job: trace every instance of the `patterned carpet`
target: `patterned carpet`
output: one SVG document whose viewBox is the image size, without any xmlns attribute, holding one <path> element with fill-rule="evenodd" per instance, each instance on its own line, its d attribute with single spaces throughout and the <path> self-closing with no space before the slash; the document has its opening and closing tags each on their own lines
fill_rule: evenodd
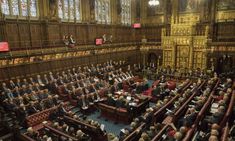
<svg viewBox="0 0 235 141">
<path fill-rule="evenodd" d="M 92 119 L 97 121 L 101 124 L 104 124 L 105 126 L 105 130 L 109 133 L 114 133 L 115 135 L 119 135 L 121 129 L 128 127 L 130 125 L 126 125 L 122 123 L 119 123 L 115 124 L 114 121 L 108 120 L 108 122 L 105 118 L 101 117 L 98 116 L 100 116 L 100 112 L 98 111 L 95 112 L 88 116 L 89 119 Z"/>
</svg>

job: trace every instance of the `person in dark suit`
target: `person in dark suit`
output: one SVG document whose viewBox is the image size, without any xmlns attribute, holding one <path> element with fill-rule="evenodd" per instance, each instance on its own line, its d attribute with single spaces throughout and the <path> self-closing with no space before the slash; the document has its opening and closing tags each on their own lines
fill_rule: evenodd
<svg viewBox="0 0 235 141">
<path fill-rule="evenodd" d="M 19 79 L 17 79 L 15 85 L 19 87 L 20 89 L 22 85 L 21 83 L 21 80 Z"/>
<path fill-rule="evenodd" d="M 14 97 L 14 96 L 11 90 L 7 88 L 5 91 L 5 94 L 8 98 L 13 99 Z"/>
<path fill-rule="evenodd" d="M 37 107 L 35 107 L 33 102 L 30 102 L 30 106 L 28 106 L 27 111 L 28 114 L 31 115 L 38 112 L 40 111 L 35 108 Z"/>
<path fill-rule="evenodd" d="M 50 91 L 54 94 L 58 92 L 57 91 L 58 86 L 56 82 L 57 81 L 51 81 L 49 82 L 49 86 L 48 86 Z"/>
<path fill-rule="evenodd" d="M 64 105 L 65 105 L 62 101 L 58 107 L 58 116 L 63 116 L 67 114 L 68 113 L 66 109 L 65 110 Z"/>
<path fill-rule="evenodd" d="M 46 74 L 43 75 L 42 83 L 46 85 L 50 84 L 49 83 L 49 81 Z"/>
<path fill-rule="evenodd" d="M 115 103 L 116 108 L 125 108 L 126 106 L 125 107 L 126 103 L 125 100 L 123 96 L 120 96 L 116 101 L 116 105 Z"/>
<path fill-rule="evenodd" d="M 0 105 L 4 105 L 3 104 L 5 100 L 6 102 L 7 98 L 4 92 L 2 90 L 0 93 Z"/>
<path fill-rule="evenodd" d="M 35 82 L 38 83 L 41 87 L 45 87 L 45 84 L 43 82 L 43 80 L 42 80 L 40 75 L 37 75 L 37 78 Z"/>
<path fill-rule="evenodd" d="M 32 139 L 36 139 L 34 140 L 38 139 L 39 135 L 39 133 L 35 132 L 32 127 L 29 127 L 27 130 L 26 135 L 32 138 Z"/>
<path fill-rule="evenodd" d="M 59 85 L 63 85 L 64 84 L 63 79 L 60 75 L 59 78 L 57 80 L 57 84 Z"/>
<path fill-rule="evenodd" d="M 159 96 L 159 95 L 161 92 L 161 88 L 156 86 L 154 86 L 151 94 L 154 98 L 155 97 Z"/>
<path fill-rule="evenodd" d="M 29 84 L 34 85 L 36 83 L 34 79 L 31 77 L 29 79 Z"/>
<path fill-rule="evenodd" d="M 16 86 L 14 82 L 11 80 L 9 81 L 10 85 L 9 83 L 9 88 L 12 90 L 14 90 Z"/>
<path fill-rule="evenodd" d="M 45 100 L 44 103 L 45 108 L 49 109 L 50 108 L 54 106 L 55 106 L 53 100 L 52 101 L 52 96 L 50 95 L 49 94 L 48 99 Z"/>
<path fill-rule="evenodd" d="M 150 138 L 153 138 L 157 133 L 154 126 L 150 126 L 149 130 L 146 132 Z"/>
<path fill-rule="evenodd" d="M 146 112 L 142 115 L 140 116 L 140 120 L 144 122 L 145 122 L 147 127 L 150 126 L 150 125 L 152 121 L 153 113 L 153 109 L 151 108 L 146 109 Z"/>
<path fill-rule="evenodd" d="M 19 121 L 21 126 L 24 126 L 25 124 L 25 119 L 27 115 L 26 110 L 26 108 L 24 104 L 19 105 L 21 106 L 16 110 L 16 117 L 17 117 Z"/>
<path fill-rule="evenodd" d="M 142 93 L 143 89 L 143 85 L 142 87 L 141 83 L 137 82 L 136 84 L 136 88 L 135 91 L 136 89 L 136 94 L 138 94 Z"/>
<path fill-rule="evenodd" d="M 22 88 L 20 91 L 20 95 L 23 96 L 25 94 L 27 94 L 27 89 L 26 85 L 22 85 L 21 89 Z M 17 85 L 17 87 L 18 87 L 18 86 Z"/>
<path fill-rule="evenodd" d="M 20 84 L 27 86 L 30 84 L 27 80 L 28 79 L 23 79 L 23 82 Z"/>
<path fill-rule="evenodd" d="M 114 106 L 115 106 L 115 102 L 116 103 L 114 99 L 112 98 L 112 94 L 108 94 L 107 101 L 107 105 Z"/>
<path fill-rule="evenodd" d="M 54 77 L 52 72 L 49 72 L 49 79 L 50 81 L 54 81 L 55 78 Z"/>
<path fill-rule="evenodd" d="M 5 99 L 3 102 L 3 106 L 6 111 L 14 112 L 17 107 L 17 106 L 12 99 Z"/>
<path fill-rule="evenodd" d="M 184 125 L 191 126 L 194 122 L 195 121 L 197 116 L 197 112 L 196 112 L 195 108 L 189 108 L 185 115 L 185 116 L 180 119 L 179 120 L 177 126 L 178 127 L 180 127 Z"/>
<path fill-rule="evenodd" d="M 58 95 L 54 95 L 52 98 L 52 100 L 55 106 L 58 105 L 59 105 L 59 96 Z"/>
</svg>

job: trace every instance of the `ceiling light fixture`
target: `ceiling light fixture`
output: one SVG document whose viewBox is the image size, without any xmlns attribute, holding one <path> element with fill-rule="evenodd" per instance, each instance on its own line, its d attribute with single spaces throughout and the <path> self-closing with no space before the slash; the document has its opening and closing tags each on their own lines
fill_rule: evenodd
<svg viewBox="0 0 235 141">
<path fill-rule="evenodd" d="M 148 4 L 151 6 L 158 6 L 160 4 L 159 0 L 149 0 Z"/>
</svg>

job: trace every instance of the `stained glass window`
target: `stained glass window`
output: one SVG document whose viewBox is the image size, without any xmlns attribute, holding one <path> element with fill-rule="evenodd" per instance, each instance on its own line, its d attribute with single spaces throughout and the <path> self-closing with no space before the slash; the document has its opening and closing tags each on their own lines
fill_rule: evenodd
<svg viewBox="0 0 235 141">
<path fill-rule="evenodd" d="M 18 0 L 12 0 L 11 7 L 12 5 L 12 15 L 19 15 L 19 5 Z"/>
<path fill-rule="evenodd" d="M 27 7 L 28 3 L 27 5 L 27 0 L 21 0 L 21 10 L 22 16 L 28 16 L 28 5 Z"/>
<path fill-rule="evenodd" d="M 10 13 L 8 0 L 1 0 L 1 5 L 2 13 L 6 15 L 9 15 Z"/>
<path fill-rule="evenodd" d="M 64 0 L 64 19 L 68 19 L 69 13 L 69 5 L 68 0 Z"/>
<path fill-rule="evenodd" d="M 95 17 L 97 22 L 100 23 L 108 23 L 108 25 L 111 21 L 110 16 L 110 0 L 96 0 L 95 3 Z"/>
<path fill-rule="evenodd" d="M 70 19 L 73 20 L 74 20 L 75 17 L 74 16 L 75 9 L 74 11 L 75 7 L 74 9 L 74 0 L 69 0 L 69 14 L 70 12 L 69 16 L 70 14 Z"/>
<path fill-rule="evenodd" d="M 35 0 L 30 0 L 30 14 L 32 17 L 36 17 L 37 15 L 37 1 Z"/>
<path fill-rule="evenodd" d="M 80 10 L 80 0 L 59 0 L 58 3 L 58 17 L 63 20 L 66 20 L 66 22 L 69 18 L 69 21 L 74 21 L 75 17 L 77 21 L 80 21 L 81 17 Z"/>
<path fill-rule="evenodd" d="M 81 20 L 80 9 L 80 0 L 75 0 L 75 6 L 76 10 L 75 15 L 76 13 L 75 17 L 76 15 L 76 20 L 79 21 Z"/>
<path fill-rule="evenodd" d="M 37 5 L 38 1 L 36 0 L 0 0 L 1 7 L 2 9 L 2 13 L 8 16 L 18 16 L 23 17 L 28 16 L 32 17 L 36 17 L 38 16 L 37 12 L 38 13 Z"/>
<path fill-rule="evenodd" d="M 125 25 L 131 25 L 131 0 L 121 0 L 121 23 Z"/>
</svg>

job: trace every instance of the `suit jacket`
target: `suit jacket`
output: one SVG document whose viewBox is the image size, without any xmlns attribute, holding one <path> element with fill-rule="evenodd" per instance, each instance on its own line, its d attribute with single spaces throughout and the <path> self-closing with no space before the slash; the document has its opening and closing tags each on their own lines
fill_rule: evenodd
<svg viewBox="0 0 235 141">
<path fill-rule="evenodd" d="M 140 85 L 136 87 L 136 93 L 138 94 L 142 93 L 143 89 L 143 86 Z"/>
<path fill-rule="evenodd" d="M 18 108 L 20 109 L 16 110 L 16 117 L 20 120 L 18 121 L 22 121 L 21 122 L 25 120 L 26 115 L 27 115 L 25 110 L 22 108 Z"/>
<path fill-rule="evenodd" d="M 30 115 L 35 114 L 33 113 L 37 113 L 37 110 L 35 106 L 29 106 L 27 110 L 27 113 Z"/>
<path fill-rule="evenodd" d="M 50 108 L 54 106 L 54 104 L 52 100 L 53 99 L 49 99 L 44 102 L 44 106 L 47 108 Z"/>
<path fill-rule="evenodd" d="M 10 83 L 9 87 L 12 91 L 16 86 L 14 83 Z"/>
<path fill-rule="evenodd" d="M 185 118 L 185 122 L 186 122 L 190 125 L 192 125 L 196 119 L 197 115 L 197 113 L 195 112 L 193 113 L 192 113 Z"/>
<path fill-rule="evenodd" d="M 125 108 L 125 101 L 121 100 L 117 100 L 116 103 L 116 107 L 119 108 Z"/>
<path fill-rule="evenodd" d="M 58 116 L 64 116 L 66 113 L 66 111 L 64 107 L 63 106 L 59 106 L 61 107 L 58 107 Z"/>
<path fill-rule="evenodd" d="M 115 106 L 116 101 L 111 97 L 108 97 L 107 100 L 107 104 L 111 106 Z"/>
</svg>

